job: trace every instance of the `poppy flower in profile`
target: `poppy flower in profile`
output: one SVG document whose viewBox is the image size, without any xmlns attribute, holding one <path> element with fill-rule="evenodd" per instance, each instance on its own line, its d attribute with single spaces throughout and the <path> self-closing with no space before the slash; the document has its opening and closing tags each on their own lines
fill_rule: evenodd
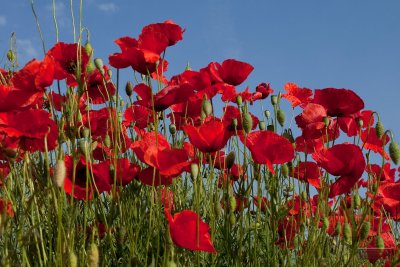
<svg viewBox="0 0 400 267">
<path fill-rule="evenodd" d="M 271 131 L 255 131 L 250 133 L 246 135 L 246 141 L 243 136 L 239 136 L 243 144 L 244 142 L 246 146 L 250 151 L 254 162 L 260 164 L 266 164 L 270 172 L 274 172 L 272 164 L 280 164 L 285 163 L 291 161 L 294 157 L 294 149 L 292 145 L 289 140 Z"/>
<path fill-rule="evenodd" d="M 57 42 L 54 47 L 47 52 L 47 56 L 51 57 L 54 61 L 54 79 L 59 80 L 66 79 L 67 85 L 70 86 L 77 86 L 79 81 L 81 81 L 85 73 L 84 72 L 89 61 L 89 56 L 85 51 L 83 47 L 75 43 L 71 44 L 67 44 L 62 42 Z"/>
<path fill-rule="evenodd" d="M 379 138 L 376 133 L 376 129 L 374 128 L 370 128 L 363 131 L 362 130 L 360 137 L 361 139 L 364 143 L 364 148 L 367 149 L 374 151 L 375 153 L 379 153 L 381 155 L 387 160 L 391 159 L 390 158 L 386 151 L 384 150 L 384 146 L 390 141 L 390 137 L 386 134 L 383 135 L 382 138 Z"/>
<path fill-rule="evenodd" d="M 166 37 L 168 41 L 168 46 L 171 46 L 175 44 L 179 41 L 183 39 L 183 35 L 184 31 L 179 25 L 174 22 L 170 20 L 167 20 L 162 23 L 156 23 L 145 26 L 142 30 L 142 34 L 148 32 L 146 31 L 153 32 L 159 32 L 166 36 Z"/>
<path fill-rule="evenodd" d="M 298 179 L 298 180 L 307 182 L 315 187 L 315 188 L 319 189 L 321 181 L 320 180 L 323 174 L 323 173 L 315 162 L 311 162 L 307 161 L 308 162 L 300 162 L 297 166 L 293 168 L 292 172 L 290 174 L 291 177 Z"/>
<path fill-rule="evenodd" d="M 231 134 L 226 128 L 225 124 L 218 120 L 210 120 L 205 122 L 201 125 L 197 127 L 190 125 L 184 126 L 183 129 L 187 134 L 191 143 L 197 148 L 204 153 L 215 152 L 222 149 L 226 144 L 231 136 Z"/>
<path fill-rule="evenodd" d="M 245 81 L 254 68 L 253 66 L 247 63 L 243 62 L 233 59 L 227 59 L 220 64 L 216 62 L 210 63 L 207 68 L 212 78 L 216 83 L 220 82 L 235 86 L 239 85 Z"/>
<path fill-rule="evenodd" d="M 282 94 L 282 98 L 284 98 L 290 101 L 292 105 L 292 109 L 299 105 L 303 107 L 312 101 L 312 90 L 308 88 L 301 88 L 296 85 L 297 84 L 291 83 L 287 83 L 284 85 L 284 89 L 287 93 L 286 94 Z"/>
<path fill-rule="evenodd" d="M 338 118 L 338 122 L 341 130 L 347 134 L 350 137 L 358 135 L 362 129 L 371 128 L 374 123 L 373 111 L 369 110 L 365 110 L 351 115 L 347 117 L 342 117 Z M 362 121 L 362 126 L 360 127 L 358 123 L 358 121 Z"/>
<path fill-rule="evenodd" d="M 364 102 L 356 93 L 351 90 L 347 89 L 326 88 L 324 89 L 316 89 L 314 95 L 313 103 L 321 105 L 325 107 L 329 116 L 336 117 L 341 117 L 353 114 L 358 112 L 364 108 Z"/>
<path fill-rule="evenodd" d="M 208 224 L 203 221 L 196 213 L 190 210 L 184 210 L 180 212 L 174 214 L 174 216 L 171 215 L 168 209 L 164 209 L 165 211 L 165 215 L 168 221 L 169 225 L 169 229 L 171 238 L 175 245 L 184 248 L 195 251 L 202 251 L 212 253 L 217 253 L 212 243 L 210 234 L 209 233 L 210 228 Z"/>
<path fill-rule="evenodd" d="M 274 92 L 274 91 L 271 87 L 269 83 L 260 83 L 256 88 L 256 92 L 252 94 L 252 100 L 264 99 L 268 97 L 268 96 Z"/>
<path fill-rule="evenodd" d="M 364 171 L 366 164 L 363 154 L 360 148 L 353 144 L 346 143 L 335 145 L 328 149 L 318 151 L 312 155 L 316 162 L 329 173 L 339 177 L 330 187 L 329 197 L 331 198 L 341 194 L 350 192 L 352 187 L 354 186 L 361 177 Z"/>
<path fill-rule="evenodd" d="M 396 221 L 400 221 L 400 197 L 398 193 L 400 189 L 400 182 L 382 182 L 378 188 L 378 191 L 373 204 L 373 207 L 376 213 L 381 214 L 382 209 L 388 214 L 389 214 L 392 219 Z"/>
</svg>

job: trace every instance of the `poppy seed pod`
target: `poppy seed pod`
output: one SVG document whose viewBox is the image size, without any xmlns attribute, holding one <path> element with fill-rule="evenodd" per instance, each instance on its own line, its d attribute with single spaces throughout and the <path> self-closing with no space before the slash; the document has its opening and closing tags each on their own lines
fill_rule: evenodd
<svg viewBox="0 0 400 267">
<path fill-rule="evenodd" d="M 283 110 L 279 109 L 277 112 L 277 120 L 281 127 L 283 127 L 285 120 L 285 114 Z"/>
<path fill-rule="evenodd" d="M 251 131 L 253 124 L 253 122 L 252 118 L 249 113 L 245 113 L 243 116 L 243 121 L 242 126 L 243 124 L 243 130 L 246 132 L 244 133 L 249 133 Z"/>
<path fill-rule="evenodd" d="M 96 244 L 92 243 L 89 248 L 88 255 L 88 265 L 91 267 L 97 267 L 99 264 L 99 253 L 98 248 Z"/>
<path fill-rule="evenodd" d="M 396 165 L 399 164 L 400 160 L 400 151 L 398 143 L 392 140 L 389 146 L 389 153 L 390 157 L 392 160 Z"/>
<path fill-rule="evenodd" d="M 378 120 L 375 126 L 376 134 L 379 137 L 377 138 L 382 138 L 383 135 L 385 130 L 384 131 L 384 127 L 381 121 L 379 120 Z"/>
<path fill-rule="evenodd" d="M 229 152 L 227 156 L 225 158 L 225 165 L 227 169 L 231 169 L 233 166 L 235 162 L 235 153 L 236 152 L 232 151 L 230 152 Z"/>
<path fill-rule="evenodd" d="M 126 84 L 125 89 L 126 94 L 129 98 L 132 94 L 133 92 L 133 86 L 131 82 L 129 80 Z"/>
<path fill-rule="evenodd" d="M 368 236 L 371 226 L 370 222 L 366 221 L 362 224 L 360 231 L 360 239 L 361 241 L 365 240 Z"/>
<path fill-rule="evenodd" d="M 66 176 L 66 167 L 65 163 L 63 159 L 60 159 L 59 161 L 58 159 L 54 169 L 53 179 L 53 183 L 59 188 L 60 188 L 64 185 L 64 181 Z"/>
</svg>

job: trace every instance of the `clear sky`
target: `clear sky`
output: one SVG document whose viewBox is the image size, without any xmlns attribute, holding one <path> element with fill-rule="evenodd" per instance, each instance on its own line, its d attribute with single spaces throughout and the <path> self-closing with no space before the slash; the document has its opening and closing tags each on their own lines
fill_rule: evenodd
<svg viewBox="0 0 400 267">
<path fill-rule="evenodd" d="M 396 136 L 396 141 L 400 140 L 400 0 L 337 0 L 333 1 L 313 0 L 291 0 L 237 1 L 231 0 L 177 1 L 83 0 L 83 25 L 90 30 L 92 44 L 95 49 L 95 57 L 101 57 L 107 62 L 108 55 L 120 50 L 112 41 L 126 35 L 137 37 L 142 27 L 148 24 L 171 19 L 186 29 L 184 40 L 167 51 L 167 59 L 170 63 L 169 76 L 181 73 L 188 61 L 194 70 L 205 66 L 210 62 L 233 58 L 252 64 L 256 68 L 244 85 L 253 89 L 259 82 L 269 82 L 275 90 L 281 90 L 286 82 L 295 82 L 300 86 L 315 89 L 331 87 L 352 89 L 364 99 L 366 108 L 378 111 L 385 126 L 393 130 Z M 16 0 L 12 1 L 0 0 L 0 66 L 4 65 L 5 54 L 8 49 L 11 32 L 16 32 L 21 61 L 25 62 L 34 57 L 42 59 L 43 55 L 39 36 L 30 4 L 30 0 Z M 54 24 L 52 18 L 52 0 L 35 0 L 35 6 L 48 49 L 55 43 Z M 61 41 L 73 42 L 70 11 L 70 0 L 56 0 L 56 11 Z M 78 11 L 79 1 L 72 0 L 75 12 L 75 22 L 78 23 L 79 17 Z M 131 75 L 131 70 L 125 70 L 124 75 Z M 243 85 L 238 91 L 244 90 Z"/>
</svg>

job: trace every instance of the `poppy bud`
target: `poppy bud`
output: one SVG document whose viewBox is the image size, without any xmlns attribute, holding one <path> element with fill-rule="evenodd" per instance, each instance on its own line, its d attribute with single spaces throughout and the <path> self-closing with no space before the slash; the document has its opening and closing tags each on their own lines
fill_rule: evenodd
<svg viewBox="0 0 400 267">
<path fill-rule="evenodd" d="M 350 243 L 351 241 L 352 236 L 352 232 L 351 227 L 349 223 L 345 223 L 343 229 L 343 235 L 345 242 Z"/>
<path fill-rule="evenodd" d="M 370 229 L 371 225 L 370 222 L 366 221 L 362 224 L 360 231 L 360 239 L 361 241 L 365 240 L 368 236 Z"/>
<path fill-rule="evenodd" d="M 129 80 L 126 84 L 125 89 L 126 94 L 129 98 L 132 94 L 133 92 L 133 86 L 131 82 Z"/>
<path fill-rule="evenodd" d="M 109 135 L 107 134 L 106 133 L 104 141 L 104 145 L 108 148 L 112 147 L 111 146 L 111 140 Z"/>
<path fill-rule="evenodd" d="M 173 261 L 168 261 L 166 265 L 168 267 L 175 267 L 178 265 Z"/>
<path fill-rule="evenodd" d="M 245 113 L 243 116 L 243 131 L 244 129 L 245 133 L 249 133 L 251 131 L 253 122 L 252 118 L 249 113 Z"/>
<path fill-rule="evenodd" d="M 234 129 L 237 129 L 238 123 L 238 122 L 236 118 L 233 118 L 232 121 L 232 125 Z"/>
<path fill-rule="evenodd" d="M 276 95 L 272 95 L 271 98 L 271 104 L 275 106 L 276 104 L 277 106 L 278 100 L 278 96 Z"/>
<path fill-rule="evenodd" d="M 86 67 L 86 71 L 88 74 L 92 74 L 95 68 L 95 66 L 92 60 L 89 60 L 89 61 Z"/>
<path fill-rule="evenodd" d="M 389 153 L 390 157 L 394 163 L 395 165 L 399 164 L 400 160 L 400 149 L 398 143 L 392 140 L 389 146 Z"/>
<path fill-rule="evenodd" d="M 301 194 L 301 198 L 303 201 L 307 201 L 307 195 L 306 191 L 302 191 Z"/>
<path fill-rule="evenodd" d="M 359 209 L 361 206 L 361 199 L 359 195 L 357 194 L 356 194 L 353 199 L 354 203 L 353 204 L 355 209 Z"/>
<path fill-rule="evenodd" d="M 234 196 L 230 196 L 229 199 L 229 210 L 233 212 L 234 211 L 236 210 L 237 202 L 235 197 Z"/>
<path fill-rule="evenodd" d="M 100 72 L 100 73 L 104 75 L 104 66 L 103 62 L 101 58 L 96 58 L 94 61 L 94 63 L 96 67 Z"/>
<path fill-rule="evenodd" d="M 108 68 L 107 73 L 109 77 L 110 80 L 112 77 L 112 71 L 113 70 L 109 69 Z"/>
<path fill-rule="evenodd" d="M 233 151 L 229 152 L 227 156 L 225 158 L 225 165 L 227 169 L 231 169 L 235 162 L 235 153 L 236 152 Z"/>
<path fill-rule="evenodd" d="M 329 220 L 326 216 L 325 218 L 324 216 L 322 224 L 324 230 L 327 230 L 329 228 L 329 224 L 330 224 Z"/>
<path fill-rule="evenodd" d="M 242 98 L 239 94 L 236 98 L 236 102 L 238 106 L 241 106 L 242 104 Z"/>
<path fill-rule="evenodd" d="M 69 256 L 69 266 L 72 267 L 76 267 L 77 265 L 77 258 L 76 254 L 72 251 L 70 251 Z"/>
<path fill-rule="evenodd" d="M 188 61 L 185 68 L 185 71 L 188 71 L 189 69 L 189 71 L 193 69 L 191 67 Z"/>
<path fill-rule="evenodd" d="M 235 217 L 234 213 L 231 212 L 229 216 L 229 221 L 231 225 L 231 226 L 235 225 L 236 221 L 236 217 Z"/>
<path fill-rule="evenodd" d="M 53 178 L 53 183 L 59 188 L 60 188 L 64 185 L 64 181 L 66 176 L 66 168 L 65 163 L 63 159 L 60 159 L 59 161 L 58 159 L 54 169 Z"/>
<path fill-rule="evenodd" d="M 323 116 L 323 120 L 325 127 L 328 127 L 330 123 L 330 121 L 329 117 L 325 116 L 324 118 Z"/>
<path fill-rule="evenodd" d="M 220 202 L 218 201 L 217 200 L 214 204 L 214 212 L 216 217 L 219 217 L 220 216 L 222 211 Z"/>
<path fill-rule="evenodd" d="M 11 64 L 12 63 L 13 63 L 15 59 L 15 53 L 10 49 L 11 50 L 8 50 L 7 54 L 7 58 Z"/>
<path fill-rule="evenodd" d="M 341 229 L 342 231 L 340 223 L 338 221 L 335 225 L 334 235 L 340 235 L 341 233 Z"/>
<path fill-rule="evenodd" d="M 289 174 L 289 169 L 287 164 L 282 164 L 281 167 L 281 172 L 284 177 L 287 177 Z"/>
<path fill-rule="evenodd" d="M 93 48 L 90 42 L 88 41 L 87 41 L 84 47 L 84 49 L 87 54 L 87 55 L 92 56 L 93 52 Z"/>
<path fill-rule="evenodd" d="M 357 119 L 356 117 L 356 122 L 359 128 L 362 128 L 364 123 L 362 119 L 358 117 Z"/>
<path fill-rule="evenodd" d="M 88 128 L 84 127 L 83 132 L 82 134 L 84 138 L 88 138 L 90 135 L 90 130 Z"/>
<path fill-rule="evenodd" d="M 385 248 L 384 241 L 384 240 L 380 234 L 376 236 L 376 247 L 379 249 L 383 249 Z"/>
<path fill-rule="evenodd" d="M 4 148 L 2 152 L 4 153 L 7 158 L 7 159 L 11 159 L 12 160 L 17 158 L 17 154 L 18 155 L 16 150 L 14 149 L 8 148 Z"/>
<path fill-rule="evenodd" d="M 378 120 L 375 126 L 376 136 L 377 134 L 378 138 L 380 138 L 383 136 L 385 129 L 384 131 L 384 127 L 381 121 L 379 120 Z"/>
<path fill-rule="evenodd" d="M 212 105 L 210 100 L 207 99 L 203 101 L 202 109 L 206 116 L 207 116 L 211 115 L 212 111 Z"/>
<path fill-rule="evenodd" d="M 283 134 L 281 135 L 284 137 L 289 140 L 292 144 L 295 143 L 295 139 L 294 138 L 291 130 L 285 129 Z"/>
<path fill-rule="evenodd" d="M 270 111 L 269 110 L 265 110 L 264 112 L 264 116 L 268 119 L 270 118 Z"/>
<path fill-rule="evenodd" d="M 277 112 L 277 120 L 281 126 L 282 127 L 283 127 L 285 120 L 285 114 L 283 110 L 279 109 Z"/>
<path fill-rule="evenodd" d="M 97 267 L 99 264 L 99 253 L 98 248 L 96 244 L 92 243 L 90 246 L 88 253 L 88 265 L 91 267 Z"/>
<path fill-rule="evenodd" d="M 81 153 L 82 154 L 86 156 L 87 154 L 88 144 L 86 140 L 80 140 L 78 145 L 79 147 L 79 149 Z"/>
<path fill-rule="evenodd" d="M 174 125 L 173 123 L 169 125 L 169 132 L 173 135 L 177 134 L 176 133 L 176 128 L 175 123 Z"/>
<path fill-rule="evenodd" d="M 259 129 L 261 130 L 265 130 L 266 128 L 266 123 L 263 121 L 259 121 Z"/>
<path fill-rule="evenodd" d="M 193 180 L 197 179 L 199 172 L 199 168 L 198 164 L 194 163 L 192 164 L 191 164 L 190 168 L 191 172 L 191 176 L 192 180 Z"/>
</svg>

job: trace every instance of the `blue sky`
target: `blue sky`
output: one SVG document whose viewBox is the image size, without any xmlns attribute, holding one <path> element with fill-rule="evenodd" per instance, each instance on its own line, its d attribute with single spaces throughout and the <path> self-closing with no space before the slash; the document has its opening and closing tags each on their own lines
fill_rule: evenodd
<svg viewBox="0 0 400 267">
<path fill-rule="evenodd" d="M 326 1 L 317 0 L 267 1 L 239 1 L 217 0 L 193 1 L 130 1 L 84 0 L 83 9 L 83 25 L 90 30 L 92 44 L 95 49 L 95 57 L 102 57 L 106 63 L 108 55 L 120 51 L 112 40 L 127 35 L 136 37 L 144 25 L 171 19 L 186 29 L 184 40 L 168 50 L 166 55 L 170 63 L 169 77 L 182 71 L 188 61 L 194 70 L 205 66 L 210 62 L 233 58 L 248 62 L 256 68 L 240 90 L 249 85 L 252 90 L 259 82 L 269 82 L 275 90 L 281 90 L 286 82 L 294 82 L 301 86 L 317 89 L 331 87 L 352 89 L 364 99 L 366 108 L 378 111 L 385 126 L 393 130 L 396 136 L 396 141 L 400 141 L 400 53 L 400 1 L 396 0 L 374 1 L 370 0 L 349 0 Z M 41 59 L 43 54 L 29 0 L 3 1 L 0 10 L 0 66 L 4 65 L 5 54 L 8 49 L 10 32 L 15 32 L 18 40 L 21 64 L 34 57 Z M 35 5 L 48 50 L 55 43 L 54 24 L 52 18 L 52 0 L 36 0 Z M 56 0 L 56 10 L 61 41 L 73 42 L 69 0 Z M 76 24 L 79 19 L 78 9 L 79 1 L 73 0 Z M 124 70 L 124 78 L 132 74 L 131 70 Z"/>
</svg>

